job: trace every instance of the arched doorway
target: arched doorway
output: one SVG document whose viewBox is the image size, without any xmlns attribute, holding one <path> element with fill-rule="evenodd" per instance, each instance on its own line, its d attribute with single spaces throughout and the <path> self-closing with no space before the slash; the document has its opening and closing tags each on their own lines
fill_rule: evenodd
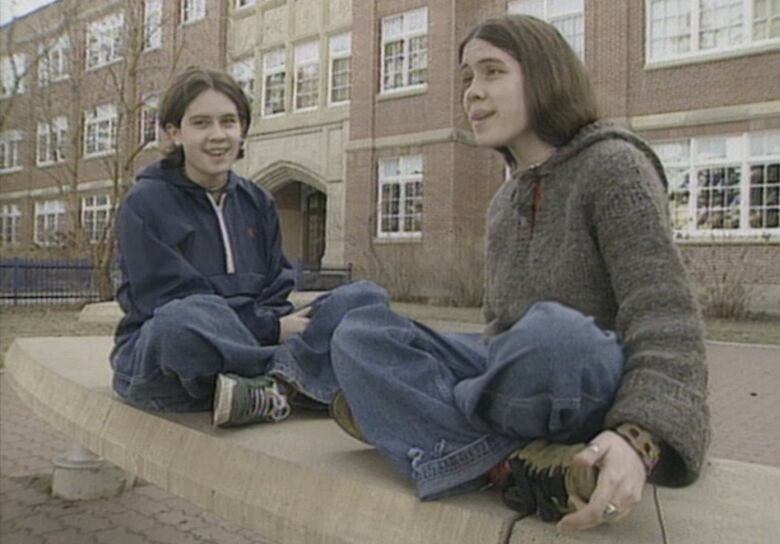
<svg viewBox="0 0 780 544">
<path fill-rule="evenodd" d="M 291 181 L 272 192 L 276 199 L 280 217 L 283 241 L 283 248 L 286 256 L 292 262 L 302 261 L 306 267 L 320 267 L 323 256 L 325 252 L 327 195 L 315 188 L 298 181 Z"/>
</svg>

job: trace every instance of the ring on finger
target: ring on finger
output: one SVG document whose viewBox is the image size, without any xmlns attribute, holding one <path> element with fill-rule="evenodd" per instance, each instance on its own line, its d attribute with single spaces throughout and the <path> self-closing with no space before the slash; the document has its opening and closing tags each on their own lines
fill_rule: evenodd
<svg viewBox="0 0 780 544">
<path fill-rule="evenodd" d="M 619 513 L 619 509 L 612 503 L 608 503 L 604 509 L 602 514 L 605 521 L 608 521 L 616 517 Z"/>
<path fill-rule="evenodd" d="M 596 455 L 598 455 L 601 451 L 601 447 L 597 444 L 591 444 L 586 448 L 595 454 Z"/>
</svg>

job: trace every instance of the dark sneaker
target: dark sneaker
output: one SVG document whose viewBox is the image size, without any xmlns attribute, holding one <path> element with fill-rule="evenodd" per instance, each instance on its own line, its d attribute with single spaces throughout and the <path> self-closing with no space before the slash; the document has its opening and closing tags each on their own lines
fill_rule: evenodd
<svg viewBox="0 0 780 544">
<path fill-rule="evenodd" d="M 330 415 L 341 428 L 352 437 L 364 443 L 368 443 L 356 423 L 354 419 L 350 408 L 345 397 L 342 392 L 338 392 L 334 398 L 330 406 Z"/>
<path fill-rule="evenodd" d="M 249 378 L 231 374 L 220 374 L 217 378 L 214 397 L 213 412 L 213 426 L 218 427 L 236 426 L 259 422 L 276 422 L 284 420 L 290 415 L 291 411 L 287 396 L 281 389 L 278 381 L 272 377 L 264 376 Z"/>
<path fill-rule="evenodd" d="M 572 464 L 573 458 L 587 446 L 583 444 L 566 445 L 562 444 L 550 444 L 542 440 L 536 440 L 511 454 L 506 461 L 511 471 L 503 486 L 503 499 L 508 506 L 522 513 L 529 514 L 538 514 L 541 519 L 547 522 L 557 521 L 575 509 L 569 503 L 569 496 L 576 495 L 587 501 L 595 490 L 597 474 L 596 469 L 579 467 Z"/>
</svg>

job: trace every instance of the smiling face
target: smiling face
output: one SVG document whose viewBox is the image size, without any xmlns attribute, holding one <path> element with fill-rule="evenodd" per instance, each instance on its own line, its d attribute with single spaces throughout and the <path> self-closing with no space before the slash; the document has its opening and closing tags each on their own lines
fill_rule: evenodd
<svg viewBox="0 0 780 544">
<path fill-rule="evenodd" d="M 181 145 L 184 152 L 184 167 L 186 175 L 193 181 L 209 190 L 218 189 L 226 182 L 228 173 L 237 159 L 242 138 L 242 127 L 236 105 L 227 95 L 209 88 L 196 97 L 186 108 L 179 127 L 169 123 L 165 128 L 168 134 L 176 145 Z"/>
</svg>

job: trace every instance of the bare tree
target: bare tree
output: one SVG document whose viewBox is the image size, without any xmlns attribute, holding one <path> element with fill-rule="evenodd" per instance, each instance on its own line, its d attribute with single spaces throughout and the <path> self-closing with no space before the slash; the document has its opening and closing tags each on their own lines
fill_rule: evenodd
<svg viewBox="0 0 780 544">
<path fill-rule="evenodd" d="M 112 269 L 116 245 L 113 223 L 117 210 L 142 160 L 151 143 L 141 136 L 142 111 L 149 106 L 144 96 L 148 90 L 162 91 L 172 74 L 178 70 L 187 42 L 175 33 L 165 46 L 164 54 L 149 54 L 150 44 L 157 45 L 150 33 L 165 28 L 176 29 L 173 10 L 166 15 L 161 11 L 151 20 L 144 10 L 148 4 L 142 0 L 129 0 L 109 6 L 97 8 L 85 0 L 63 0 L 50 10 L 46 19 L 40 19 L 41 53 L 36 61 L 41 70 L 34 94 L 35 100 L 30 101 L 30 117 L 48 128 L 48 134 L 38 134 L 36 141 L 38 160 L 42 149 L 51 151 L 52 144 L 57 148 L 52 155 L 54 164 L 40 169 L 67 201 L 69 231 L 62 241 L 71 253 L 91 258 L 101 301 L 113 297 Z M 94 224 L 85 222 L 79 187 L 85 179 L 110 180 L 110 209 L 102 229 L 96 229 Z M 68 75 L 55 82 L 46 70 L 51 69 L 49 54 L 57 44 L 68 44 Z M 88 113 L 101 104 L 110 104 L 115 115 L 107 133 L 87 126 Z M 91 25 L 115 16 L 120 31 L 110 37 L 108 45 L 90 37 Z M 67 142 L 60 142 L 53 120 L 59 116 L 67 117 Z M 94 55 L 104 55 L 106 46 L 111 52 L 101 65 L 89 66 Z M 95 153 L 92 147 L 97 137 L 108 148 Z"/>
</svg>

